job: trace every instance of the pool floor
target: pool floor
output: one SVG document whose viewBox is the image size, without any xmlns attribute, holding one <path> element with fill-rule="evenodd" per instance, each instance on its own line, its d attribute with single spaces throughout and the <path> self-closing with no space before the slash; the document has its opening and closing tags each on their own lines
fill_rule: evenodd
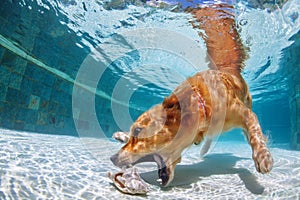
<svg viewBox="0 0 300 200">
<path fill-rule="evenodd" d="M 174 180 L 168 188 L 161 188 L 157 182 L 157 170 L 154 164 L 145 164 L 137 166 L 144 180 L 150 184 L 151 191 L 146 196 L 136 196 L 123 194 L 116 189 L 106 175 L 107 171 L 117 172 L 119 169 L 113 166 L 109 159 L 122 145 L 107 139 L 81 138 L 72 137 L 18 132 L 0 129 L 0 199 L 252 199 L 300 199 L 300 151 L 288 150 L 288 144 L 274 145 L 271 149 L 275 162 L 272 172 L 266 175 L 262 175 L 256 172 L 254 164 L 251 158 L 251 147 L 245 142 L 217 142 L 208 155 L 203 160 L 199 156 L 200 149 L 196 146 L 189 148 L 183 155 L 182 162 L 177 166 Z"/>
</svg>

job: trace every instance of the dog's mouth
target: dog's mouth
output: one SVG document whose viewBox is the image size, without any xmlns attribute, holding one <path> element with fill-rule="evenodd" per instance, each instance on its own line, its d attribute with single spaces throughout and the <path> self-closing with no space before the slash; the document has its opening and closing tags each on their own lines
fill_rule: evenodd
<svg viewBox="0 0 300 200">
<path fill-rule="evenodd" d="M 158 175 L 159 179 L 157 180 L 162 186 L 166 186 L 169 181 L 169 177 L 170 173 L 169 168 L 167 167 L 163 157 L 161 155 L 157 154 L 150 154 L 152 155 L 148 155 L 141 158 L 136 162 L 133 164 L 135 164 L 143 162 L 155 162 L 157 163 L 158 171 Z"/>
<path fill-rule="evenodd" d="M 144 156 L 137 160 L 136 162 L 132 163 L 131 164 L 125 161 L 126 162 L 118 162 L 118 154 L 112 156 L 111 159 L 113 163 L 117 166 L 121 168 L 126 167 L 124 168 L 130 167 L 133 165 L 144 162 L 155 162 L 157 163 L 158 171 L 158 175 L 159 179 L 157 180 L 162 186 L 166 186 L 168 184 L 170 175 L 170 171 L 166 164 L 164 159 L 161 155 L 157 154 L 152 154 Z"/>
<path fill-rule="evenodd" d="M 161 158 L 163 157 L 157 154 L 156 154 L 152 156 L 154 157 L 153 158 L 156 163 L 157 163 L 158 167 L 158 174 L 159 178 L 158 181 L 163 185 L 161 186 L 165 186 L 168 183 L 169 179 L 170 172 L 169 171 L 169 170 L 166 165 L 163 158 Z"/>
</svg>

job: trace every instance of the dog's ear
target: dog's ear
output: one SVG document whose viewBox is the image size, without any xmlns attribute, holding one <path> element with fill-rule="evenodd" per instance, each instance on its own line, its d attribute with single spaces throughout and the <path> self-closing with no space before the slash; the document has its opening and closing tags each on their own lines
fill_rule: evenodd
<svg viewBox="0 0 300 200">
<path fill-rule="evenodd" d="M 177 97 L 173 94 L 172 93 L 169 97 L 165 98 L 162 104 L 164 109 L 169 110 L 180 110 L 180 104 Z"/>
<path fill-rule="evenodd" d="M 173 94 L 172 93 L 169 97 L 165 98 L 162 104 L 163 108 L 164 109 L 166 114 L 166 118 L 165 125 L 166 125 L 170 128 L 168 129 L 177 129 L 180 123 L 181 117 L 181 110 L 180 103 L 177 97 Z"/>
</svg>

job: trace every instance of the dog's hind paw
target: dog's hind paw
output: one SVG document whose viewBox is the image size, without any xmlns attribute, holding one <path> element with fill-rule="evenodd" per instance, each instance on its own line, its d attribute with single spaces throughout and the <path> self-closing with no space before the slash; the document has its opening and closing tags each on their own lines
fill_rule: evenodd
<svg viewBox="0 0 300 200">
<path fill-rule="evenodd" d="M 256 169 L 259 172 L 263 174 L 268 173 L 271 171 L 273 164 L 273 159 L 271 154 L 267 148 L 262 148 L 253 154 L 253 159 L 255 163 Z"/>
</svg>

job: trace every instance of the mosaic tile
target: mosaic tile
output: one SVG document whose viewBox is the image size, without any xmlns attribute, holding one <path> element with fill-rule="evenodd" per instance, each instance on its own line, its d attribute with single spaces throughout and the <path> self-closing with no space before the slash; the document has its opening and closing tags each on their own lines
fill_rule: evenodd
<svg viewBox="0 0 300 200">
<path fill-rule="evenodd" d="M 10 51 L 6 50 L 7 51 L 4 51 L 1 62 L 2 64 L 3 65 L 9 68 L 14 68 L 17 56 L 15 55 L 17 54 L 15 54 Z"/>
<path fill-rule="evenodd" d="M 47 112 L 48 111 L 49 101 L 45 99 L 42 97 L 41 96 L 39 111 Z"/>
<path fill-rule="evenodd" d="M 20 75 L 16 73 L 11 73 L 10 75 L 10 79 L 9 86 L 16 89 L 20 90 L 21 85 L 22 81 L 22 78 L 24 78 Z"/>
<path fill-rule="evenodd" d="M 38 112 L 37 126 L 38 125 L 45 125 L 49 124 L 49 122 L 48 117 L 49 119 L 48 113 L 44 112 Z"/>
<path fill-rule="evenodd" d="M 53 89 L 54 89 L 58 91 L 60 91 L 61 85 L 63 81 L 62 79 L 55 79 L 55 81 L 53 85 Z"/>
<path fill-rule="evenodd" d="M 45 72 L 45 71 L 41 69 L 35 65 L 34 65 L 30 63 L 28 63 L 26 68 L 25 73 L 24 75 L 32 79 L 37 81 L 41 81 L 43 79 L 43 75 Z"/>
<path fill-rule="evenodd" d="M 22 121 L 27 123 L 34 124 L 37 122 L 37 111 L 29 109 L 23 108 L 19 108 L 21 109 L 18 109 L 16 116 L 16 121 Z"/>
<path fill-rule="evenodd" d="M 1 64 L 2 57 L 4 50 L 1 46 L 0 48 L 0 62 Z"/>
<path fill-rule="evenodd" d="M 58 86 L 58 90 L 65 92 L 65 93 L 73 95 L 72 94 L 73 88 L 73 84 L 70 83 L 66 81 L 61 82 Z"/>
<path fill-rule="evenodd" d="M 40 96 L 47 100 L 50 100 L 51 95 L 52 91 L 52 88 L 49 87 L 45 85 L 42 85 L 40 93 Z"/>
<path fill-rule="evenodd" d="M 67 106 L 65 107 L 66 111 L 65 116 L 69 117 L 73 117 L 72 109 L 73 109 L 71 105 L 69 106 Z"/>
<path fill-rule="evenodd" d="M 1 126 L 8 129 L 14 129 L 14 120 L 8 118 L 2 117 L 1 122 Z"/>
<path fill-rule="evenodd" d="M 49 120 L 49 124 L 57 128 L 61 128 L 64 127 L 64 118 L 65 117 L 54 114 L 50 114 L 49 116 L 48 114 Z"/>
<path fill-rule="evenodd" d="M 19 93 L 20 94 L 19 90 L 17 90 L 13 88 L 8 87 L 6 97 L 6 101 L 11 103 L 15 105 L 15 104 L 19 104 L 19 95 L 20 97 Z"/>
<path fill-rule="evenodd" d="M 17 111 L 17 107 L 11 103 L 4 103 L 4 107 L 3 111 L 1 115 L 2 115 L 3 119 L 6 119 L 15 120 L 15 118 Z"/>
<path fill-rule="evenodd" d="M 36 130 L 35 129 L 35 125 L 33 124 L 28 124 L 28 123 L 24 125 L 24 130 L 26 131 L 35 132 Z"/>
<path fill-rule="evenodd" d="M 43 74 L 43 80 L 42 78 L 41 82 L 50 87 L 52 87 L 56 79 L 54 75 L 50 73 L 47 73 Z"/>
<path fill-rule="evenodd" d="M 40 97 L 33 95 L 32 96 L 31 94 L 29 103 L 28 107 L 29 109 L 38 110 L 39 108 L 40 101 Z"/>
<path fill-rule="evenodd" d="M 58 106 L 59 104 L 58 103 L 53 101 L 49 101 L 47 105 L 46 110 L 50 113 L 54 113 L 58 112 Z"/>
<path fill-rule="evenodd" d="M 25 77 L 23 77 L 21 85 L 20 90 L 25 92 L 29 94 L 30 94 L 32 93 L 32 89 L 34 85 L 33 81 Z"/>
<path fill-rule="evenodd" d="M 24 90 L 24 92 L 22 91 L 20 91 L 19 95 L 19 99 L 18 101 L 19 105 L 23 107 L 27 107 L 29 103 L 29 96 L 27 92 L 26 94 Z"/>
<path fill-rule="evenodd" d="M 1 83 L 0 84 L 0 101 L 4 101 L 6 99 L 7 87 L 8 86 L 6 86 Z"/>
<path fill-rule="evenodd" d="M 24 125 L 26 124 L 22 121 L 15 121 L 14 125 L 14 129 L 19 130 L 24 130 Z"/>
<path fill-rule="evenodd" d="M 7 68 L 2 65 L 0 65 L 0 82 L 5 85 L 8 85 L 10 80 L 10 75 L 11 73 L 8 68 Z"/>
<path fill-rule="evenodd" d="M 72 96 L 63 92 L 55 90 L 52 90 L 51 99 L 51 101 L 54 101 L 62 105 L 69 106 L 73 105 L 72 104 Z"/>
<path fill-rule="evenodd" d="M 33 80 L 32 90 L 32 94 L 37 96 L 41 96 L 41 91 L 43 86 L 40 82 L 34 81 Z"/>
<path fill-rule="evenodd" d="M 24 75 L 26 69 L 27 61 L 19 57 L 17 59 L 16 57 L 16 62 L 14 67 L 13 70 L 18 73 L 22 75 Z"/>
</svg>

